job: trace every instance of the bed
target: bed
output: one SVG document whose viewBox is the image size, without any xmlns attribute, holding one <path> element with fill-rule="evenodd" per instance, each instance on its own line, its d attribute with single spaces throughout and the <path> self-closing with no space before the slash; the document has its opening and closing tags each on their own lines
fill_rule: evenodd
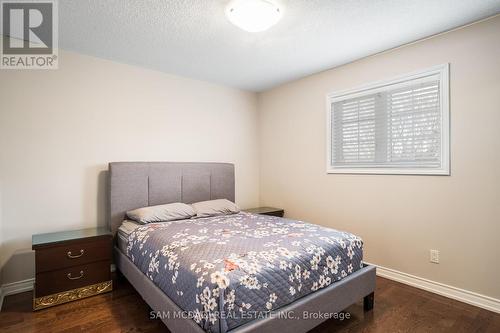
<svg viewBox="0 0 500 333">
<path fill-rule="evenodd" d="M 116 240 L 114 251 L 116 268 L 125 276 L 151 308 L 172 332 L 273 332 L 279 329 L 294 332 L 305 332 L 318 325 L 329 316 L 364 298 L 365 311 L 372 310 L 375 285 L 375 268 L 362 263 L 362 240 L 354 235 L 299 221 L 242 212 L 237 214 L 135 226 L 124 222 L 126 210 L 174 202 L 190 203 L 216 199 L 235 200 L 234 165 L 223 163 L 125 162 L 117 162 L 109 164 L 110 224 Z"/>
</svg>

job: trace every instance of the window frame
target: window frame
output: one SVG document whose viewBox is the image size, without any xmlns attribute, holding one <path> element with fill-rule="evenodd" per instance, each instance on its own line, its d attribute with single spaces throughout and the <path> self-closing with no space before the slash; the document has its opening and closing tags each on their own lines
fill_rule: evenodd
<svg viewBox="0 0 500 333">
<path fill-rule="evenodd" d="M 326 147 L 327 151 L 326 170 L 328 174 L 383 174 L 406 175 L 450 175 L 450 121 L 449 98 L 449 63 L 444 64 L 398 76 L 388 80 L 383 80 L 374 82 L 351 89 L 340 91 L 330 93 L 326 95 L 326 112 L 327 116 Z M 332 123 L 333 103 L 344 100 L 349 98 L 353 98 L 384 90 L 389 86 L 401 84 L 435 75 L 439 75 L 441 128 L 441 156 L 440 167 L 436 168 L 423 167 L 421 168 L 408 168 L 385 166 L 375 167 L 332 166 Z"/>
</svg>

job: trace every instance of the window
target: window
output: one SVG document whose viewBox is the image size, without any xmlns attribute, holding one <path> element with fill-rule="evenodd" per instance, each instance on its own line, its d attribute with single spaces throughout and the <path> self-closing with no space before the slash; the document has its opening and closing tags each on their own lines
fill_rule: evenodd
<svg viewBox="0 0 500 333">
<path fill-rule="evenodd" d="M 448 64 L 447 64 L 385 82 L 379 82 L 357 89 L 328 95 L 327 173 L 415 174 L 430 174 L 449 175 L 449 121 L 448 98 Z"/>
</svg>

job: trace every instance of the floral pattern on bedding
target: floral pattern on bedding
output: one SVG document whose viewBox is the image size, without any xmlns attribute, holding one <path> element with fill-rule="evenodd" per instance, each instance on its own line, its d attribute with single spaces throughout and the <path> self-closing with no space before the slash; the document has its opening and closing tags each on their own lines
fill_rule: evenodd
<svg viewBox="0 0 500 333">
<path fill-rule="evenodd" d="M 242 212 L 238 214 L 150 224 L 136 228 L 129 236 L 127 247 L 127 255 L 140 270 L 161 289 L 182 309 L 188 313 L 206 332 L 225 332 L 273 310 L 279 309 L 295 300 L 338 281 L 362 267 L 363 241 L 353 234 L 299 221 L 264 215 L 259 215 Z"/>
</svg>

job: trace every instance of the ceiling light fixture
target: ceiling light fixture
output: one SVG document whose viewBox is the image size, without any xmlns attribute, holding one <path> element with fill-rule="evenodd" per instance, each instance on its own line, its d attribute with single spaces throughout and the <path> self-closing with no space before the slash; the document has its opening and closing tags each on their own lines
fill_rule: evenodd
<svg viewBox="0 0 500 333">
<path fill-rule="evenodd" d="M 233 0 L 226 6 L 226 15 L 229 21 L 243 30 L 250 32 L 260 32 L 268 29 L 279 21 L 282 15 L 280 8 L 272 2 L 264 0 Z"/>
</svg>

